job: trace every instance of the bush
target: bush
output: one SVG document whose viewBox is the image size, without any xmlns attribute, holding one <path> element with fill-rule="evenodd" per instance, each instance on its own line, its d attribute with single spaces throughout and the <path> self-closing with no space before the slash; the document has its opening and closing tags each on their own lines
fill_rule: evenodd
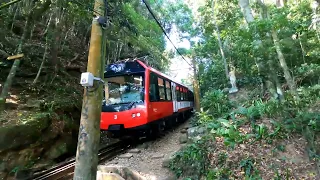
<svg viewBox="0 0 320 180">
<path fill-rule="evenodd" d="M 229 111 L 232 107 L 232 105 L 230 101 L 229 100 L 227 95 L 222 92 L 224 91 L 218 90 L 214 90 L 206 93 L 203 98 L 201 103 L 204 111 L 206 111 L 206 112 L 214 117 L 220 117 Z"/>
<path fill-rule="evenodd" d="M 201 179 L 202 176 L 206 175 L 208 171 L 210 168 L 210 162 L 207 156 L 211 149 L 209 149 L 214 147 L 213 144 L 214 140 L 209 136 L 205 136 L 200 140 L 186 146 L 180 151 L 175 154 L 175 156 L 170 163 L 170 169 L 175 173 L 177 177 L 187 177 L 190 179 Z"/>
<path fill-rule="evenodd" d="M 303 64 L 298 68 L 295 71 L 297 81 L 302 85 L 312 85 L 316 84 L 320 82 L 320 66 L 319 64 L 315 64 L 311 63 L 312 64 Z"/>
</svg>

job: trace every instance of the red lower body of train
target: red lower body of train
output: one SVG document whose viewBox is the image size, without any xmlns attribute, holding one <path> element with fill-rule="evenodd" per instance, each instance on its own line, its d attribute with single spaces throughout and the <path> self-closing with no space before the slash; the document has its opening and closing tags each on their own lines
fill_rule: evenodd
<svg viewBox="0 0 320 180">
<path fill-rule="evenodd" d="M 172 126 L 177 123 L 186 119 L 192 115 L 193 111 L 193 94 L 187 87 L 176 82 L 160 72 L 146 65 L 142 62 L 138 60 L 128 62 L 108 65 L 105 74 L 105 79 L 109 84 L 105 86 L 104 93 L 104 101 L 102 106 L 101 121 L 100 126 L 101 130 L 110 132 L 112 135 L 121 136 L 126 134 L 147 133 L 151 133 L 163 128 Z"/>
</svg>

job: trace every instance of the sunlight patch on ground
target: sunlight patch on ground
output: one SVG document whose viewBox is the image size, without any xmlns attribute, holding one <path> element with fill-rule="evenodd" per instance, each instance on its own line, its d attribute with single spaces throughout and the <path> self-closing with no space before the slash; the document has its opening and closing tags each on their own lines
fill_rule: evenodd
<svg viewBox="0 0 320 180">
<path fill-rule="evenodd" d="M 18 99 L 17 95 L 10 95 L 10 97 L 6 99 L 6 103 L 18 104 Z"/>
</svg>

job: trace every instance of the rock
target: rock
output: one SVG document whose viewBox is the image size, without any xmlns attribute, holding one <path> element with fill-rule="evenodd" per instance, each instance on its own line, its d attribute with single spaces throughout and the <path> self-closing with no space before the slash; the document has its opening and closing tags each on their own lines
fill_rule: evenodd
<svg viewBox="0 0 320 180">
<path fill-rule="evenodd" d="M 182 144 L 187 143 L 188 137 L 186 134 L 184 134 L 180 136 L 179 139 L 180 144 Z"/>
<path fill-rule="evenodd" d="M 96 180 L 126 180 L 119 175 L 115 173 L 107 173 L 99 171 L 97 173 Z"/>
<path fill-rule="evenodd" d="M 244 144 L 240 144 L 240 146 L 243 150 L 244 149 L 246 148 Z"/>
<path fill-rule="evenodd" d="M 31 148 L 20 150 L 15 150 L 17 151 L 12 150 L 1 154 L 0 157 L 0 169 L 1 167 L 0 173 L 1 175 L 1 172 L 9 172 L 13 170 L 13 169 L 20 170 L 21 167 L 25 167 L 29 165 L 40 157 L 43 153 L 43 147 L 36 146 Z"/>
<path fill-rule="evenodd" d="M 2 172 L 6 170 L 6 165 L 4 161 L 2 160 L 0 160 L 0 172 Z"/>
<path fill-rule="evenodd" d="M 144 143 L 142 144 L 141 144 L 139 148 L 144 149 L 148 149 L 149 145 L 149 143 Z"/>
<path fill-rule="evenodd" d="M 200 136 L 200 137 L 206 133 L 207 131 L 205 127 L 201 127 L 197 126 L 198 127 L 193 127 L 188 129 L 187 134 L 188 138 L 191 139 L 196 138 L 194 137 Z"/>
<path fill-rule="evenodd" d="M 47 128 L 50 124 L 50 120 L 47 113 L 40 113 L 42 114 L 37 114 L 33 117 L 31 118 L 24 124 L 13 125 L 5 126 L 0 127 L 0 152 L 10 149 L 15 149 L 22 146 L 29 145 L 35 142 L 42 137 L 42 134 L 43 130 Z"/>
<path fill-rule="evenodd" d="M 172 175 L 167 176 L 169 177 L 164 178 L 164 180 L 177 180 L 176 176 Z"/>
<path fill-rule="evenodd" d="M 187 133 L 187 129 L 182 129 L 180 132 L 184 134 L 185 133 Z"/>
<path fill-rule="evenodd" d="M 34 173 L 30 170 L 18 170 L 15 174 L 15 179 L 18 180 L 26 180 L 32 178 L 33 174 Z"/>
<path fill-rule="evenodd" d="M 224 88 L 222 91 L 225 93 L 229 93 L 229 88 Z"/>
<path fill-rule="evenodd" d="M 200 134 L 204 134 L 205 132 L 205 128 L 204 127 L 200 127 L 199 129 L 198 127 L 198 133 Z"/>
<path fill-rule="evenodd" d="M 154 159 L 159 159 L 164 157 L 164 154 L 154 154 L 154 156 L 153 154 L 151 158 Z"/>
<path fill-rule="evenodd" d="M 168 159 L 163 160 L 162 165 L 162 167 L 167 168 L 171 167 L 170 166 L 170 163 L 172 159 L 168 158 Z"/>
<path fill-rule="evenodd" d="M 117 166 L 107 166 L 99 165 L 98 168 L 98 172 L 100 172 L 100 174 L 106 173 L 110 173 L 119 175 L 122 179 L 129 180 L 146 180 L 146 178 L 142 176 L 137 172 L 126 167 Z"/>
<path fill-rule="evenodd" d="M 26 103 L 27 104 L 24 104 L 20 105 L 19 109 L 23 110 L 24 109 L 39 109 L 43 106 L 44 102 L 44 100 L 30 99 L 28 99 Z"/>
<path fill-rule="evenodd" d="M 132 155 L 134 154 L 128 153 L 126 153 L 121 155 L 120 154 L 119 158 L 124 158 L 128 159 L 134 156 Z"/>
<path fill-rule="evenodd" d="M 193 138 L 193 139 L 197 141 L 198 140 L 200 140 L 202 136 L 199 135 Z"/>
<path fill-rule="evenodd" d="M 56 141 L 46 153 L 45 156 L 49 158 L 50 159 L 55 159 L 68 152 L 66 140 L 62 139 L 61 139 L 57 141 Z"/>
<path fill-rule="evenodd" d="M 140 153 L 142 151 L 139 149 L 131 149 L 127 152 L 132 153 Z"/>
</svg>

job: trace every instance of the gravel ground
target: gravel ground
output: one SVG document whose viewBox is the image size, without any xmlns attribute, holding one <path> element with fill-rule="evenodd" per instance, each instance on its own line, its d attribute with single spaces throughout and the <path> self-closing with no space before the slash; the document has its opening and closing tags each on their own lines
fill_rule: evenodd
<svg viewBox="0 0 320 180">
<path fill-rule="evenodd" d="M 163 161 L 168 159 L 176 152 L 180 149 L 183 144 L 179 144 L 179 138 L 181 135 L 180 131 L 184 128 L 188 126 L 188 121 L 180 125 L 170 132 L 167 132 L 165 136 L 156 140 L 152 142 L 147 142 L 139 146 L 135 149 L 131 149 L 126 153 L 118 156 L 111 161 L 105 163 L 104 165 L 110 166 L 114 166 L 127 167 L 138 172 L 149 180 L 171 180 L 176 179 L 174 175 L 171 171 L 166 168 L 162 167 Z"/>
</svg>

